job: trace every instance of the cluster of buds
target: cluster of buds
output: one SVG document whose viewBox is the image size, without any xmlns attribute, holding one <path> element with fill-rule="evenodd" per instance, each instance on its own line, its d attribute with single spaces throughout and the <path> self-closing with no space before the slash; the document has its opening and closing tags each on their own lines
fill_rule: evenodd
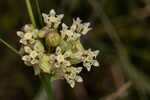
<svg viewBox="0 0 150 100">
<path fill-rule="evenodd" d="M 92 66 L 99 66 L 99 62 L 95 59 L 99 52 L 98 50 L 94 51 L 91 51 L 91 49 L 85 50 L 80 41 L 80 37 L 83 35 L 87 34 L 91 29 L 90 27 L 89 29 L 90 23 L 82 23 L 82 22 L 78 17 L 75 21 L 75 19 L 73 19 L 73 23 L 70 27 L 63 23 L 62 22 L 63 14 L 59 15 L 56 15 L 55 11 L 52 9 L 49 14 L 43 14 L 43 18 L 46 25 L 46 26 L 41 29 L 36 29 L 31 25 L 25 25 L 22 31 L 18 31 L 17 34 L 20 38 L 21 47 L 22 59 L 27 66 L 32 66 L 35 72 L 35 75 L 39 75 L 41 73 L 45 73 L 50 75 L 51 79 L 64 79 L 69 83 L 72 88 L 75 86 L 75 82 L 82 82 L 83 80 L 81 76 L 79 75 L 83 68 L 86 68 L 88 72 L 89 71 L 90 71 Z M 83 66 L 78 66 L 79 64 L 83 64 Z"/>
</svg>

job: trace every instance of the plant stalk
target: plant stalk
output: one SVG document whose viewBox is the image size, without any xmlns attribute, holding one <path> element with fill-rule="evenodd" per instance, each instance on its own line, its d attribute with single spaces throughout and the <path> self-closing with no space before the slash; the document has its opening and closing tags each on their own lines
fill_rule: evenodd
<svg viewBox="0 0 150 100">
<path fill-rule="evenodd" d="M 45 76 L 42 72 L 39 76 L 40 80 L 41 78 L 41 83 L 42 83 L 47 93 L 47 95 L 49 99 L 49 100 L 53 100 L 53 93 L 51 83 L 50 76 L 46 75 Z"/>
<path fill-rule="evenodd" d="M 40 23 L 41 27 L 43 27 L 44 26 L 42 18 L 42 16 L 39 4 L 39 0 L 35 0 L 36 6 L 37 11 Z"/>
<path fill-rule="evenodd" d="M 30 0 L 26 0 L 26 3 L 28 11 L 30 18 L 31 21 L 34 27 L 36 27 L 36 24 L 35 19 L 33 13 L 31 4 Z"/>
<path fill-rule="evenodd" d="M 1 42 L 5 45 L 12 51 L 18 55 L 22 56 L 21 55 L 14 47 L 13 47 L 2 39 L 0 37 L 0 42 Z"/>
</svg>

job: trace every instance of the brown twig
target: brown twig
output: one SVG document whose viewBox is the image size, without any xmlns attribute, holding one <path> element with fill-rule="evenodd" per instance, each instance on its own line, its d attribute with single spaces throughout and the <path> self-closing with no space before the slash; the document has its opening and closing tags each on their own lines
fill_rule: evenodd
<svg viewBox="0 0 150 100">
<path fill-rule="evenodd" d="M 128 90 L 130 86 L 131 88 L 132 83 L 130 82 L 125 83 L 123 86 L 122 86 L 115 92 L 111 94 L 104 98 L 106 99 L 103 100 L 115 100 L 122 95 L 127 91 L 127 88 Z"/>
</svg>

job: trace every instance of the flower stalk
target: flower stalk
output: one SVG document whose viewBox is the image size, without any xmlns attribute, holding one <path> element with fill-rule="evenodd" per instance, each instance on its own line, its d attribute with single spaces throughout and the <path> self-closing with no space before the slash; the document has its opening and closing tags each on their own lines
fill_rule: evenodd
<svg viewBox="0 0 150 100">
<path fill-rule="evenodd" d="M 43 85 L 47 93 L 47 95 L 49 99 L 49 100 L 53 100 L 53 93 L 51 83 L 49 76 L 43 75 L 45 74 L 40 74 L 39 77 L 40 78 Z"/>
<path fill-rule="evenodd" d="M 44 26 L 42 18 L 42 16 L 39 4 L 39 0 L 35 0 L 36 6 L 37 11 L 40 23 L 41 26 L 43 27 Z"/>
<path fill-rule="evenodd" d="M 36 24 L 35 19 L 33 13 L 31 4 L 30 0 L 26 0 L 26 3 L 28 11 L 30 18 L 31 21 L 34 27 L 36 27 Z"/>
</svg>

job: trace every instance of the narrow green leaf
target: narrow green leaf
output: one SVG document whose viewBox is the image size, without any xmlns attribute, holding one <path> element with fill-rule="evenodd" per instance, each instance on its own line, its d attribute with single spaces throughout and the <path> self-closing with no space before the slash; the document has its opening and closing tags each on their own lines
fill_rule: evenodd
<svg viewBox="0 0 150 100">
<path fill-rule="evenodd" d="M 18 55 L 22 56 L 21 55 L 14 47 L 13 47 L 2 39 L 0 37 L 0 42 L 7 46 L 9 49 Z"/>
</svg>

